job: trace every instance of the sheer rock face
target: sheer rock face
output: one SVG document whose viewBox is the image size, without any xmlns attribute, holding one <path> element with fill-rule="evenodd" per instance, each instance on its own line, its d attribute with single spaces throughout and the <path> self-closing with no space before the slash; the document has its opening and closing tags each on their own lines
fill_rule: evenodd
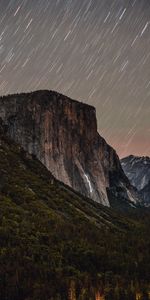
<svg viewBox="0 0 150 300">
<path fill-rule="evenodd" d="M 28 94 L 12 95 L 0 98 L 0 116 L 7 127 L 7 132 L 11 138 L 22 145 L 24 149 L 33 154 L 51 171 L 56 178 L 70 186 L 74 189 L 98 202 L 108 206 L 110 205 L 110 198 L 116 197 L 121 201 L 122 199 L 136 203 L 137 199 L 136 193 L 130 184 L 121 167 L 119 159 L 116 153 L 97 132 L 96 112 L 94 107 L 84 104 L 52 91 L 38 91 Z"/>
</svg>

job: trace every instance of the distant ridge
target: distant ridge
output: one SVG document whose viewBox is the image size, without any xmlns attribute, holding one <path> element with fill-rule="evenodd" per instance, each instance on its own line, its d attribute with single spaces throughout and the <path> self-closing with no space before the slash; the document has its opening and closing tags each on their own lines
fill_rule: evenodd
<svg viewBox="0 0 150 300">
<path fill-rule="evenodd" d="M 147 156 L 143 156 L 143 157 L 131 155 L 127 157 L 126 157 L 121 160 L 122 167 L 127 177 L 128 177 L 132 184 L 134 186 L 138 189 L 141 199 L 143 199 L 143 204 L 146 206 L 150 206 L 150 158 Z"/>
</svg>

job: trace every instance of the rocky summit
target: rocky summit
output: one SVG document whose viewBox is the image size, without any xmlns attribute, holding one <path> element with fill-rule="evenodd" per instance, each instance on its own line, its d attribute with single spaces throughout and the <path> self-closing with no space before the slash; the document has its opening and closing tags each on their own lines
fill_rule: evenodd
<svg viewBox="0 0 150 300">
<path fill-rule="evenodd" d="M 131 184 L 137 188 L 145 206 L 150 206 L 150 158 L 145 156 L 146 157 L 140 157 L 132 155 L 122 159 L 121 161 L 122 167 L 126 175 L 129 179 L 131 182 Z"/>
<path fill-rule="evenodd" d="M 131 185 L 122 168 L 118 157 L 114 149 L 108 145 L 104 139 L 99 134 L 97 130 L 96 112 L 94 107 L 71 99 L 54 91 L 37 91 L 35 92 L 5 96 L 0 98 L 0 117 L 3 121 L 10 138 L 22 146 L 28 152 L 36 156 L 56 178 L 80 193 L 106 206 L 124 206 L 129 205 L 134 206 L 139 200 L 135 188 Z"/>
</svg>

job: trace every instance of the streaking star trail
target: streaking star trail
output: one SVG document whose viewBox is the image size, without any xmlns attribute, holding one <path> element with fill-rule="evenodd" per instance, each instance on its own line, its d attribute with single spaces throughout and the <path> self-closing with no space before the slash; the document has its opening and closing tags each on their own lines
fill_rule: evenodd
<svg viewBox="0 0 150 300">
<path fill-rule="evenodd" d="M 150 155 L 150 38 L 150 0 L 144 0 L 45 0 L 0 0 L 0 95 L 6 94 L 31 91 L 39 89 L 52 89 L 95 106 L 97 110 L 97 114 L 99 131 L 116 150 L 121 157 L 131 154 L 140 155 Z"/>
</svg>

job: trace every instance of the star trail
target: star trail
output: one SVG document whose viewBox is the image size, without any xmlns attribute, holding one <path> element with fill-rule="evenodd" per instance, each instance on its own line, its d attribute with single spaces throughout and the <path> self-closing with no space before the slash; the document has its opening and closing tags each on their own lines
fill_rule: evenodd
<svg viewBox="0 0 150 300">
<path fill-rule="evenodd" d="M 142 155 L 150 155 L 150 0 L 41 0 L 0 0 L 0 95 L 44 89 L 55 90 L 75 99 L 91 104 L 96 107 L 99 133 L 116 149 L 121 158 L 129 154 Z"/>
</svg>

